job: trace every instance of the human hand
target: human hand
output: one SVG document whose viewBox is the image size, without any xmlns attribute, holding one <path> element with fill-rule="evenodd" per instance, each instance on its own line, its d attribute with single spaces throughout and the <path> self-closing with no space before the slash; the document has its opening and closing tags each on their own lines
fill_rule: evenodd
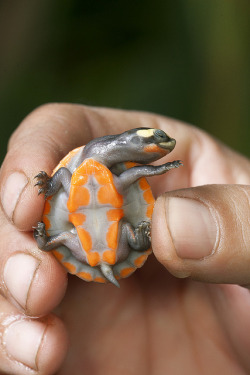
<svg viewBox="0 0 250 375">
<path fill-rule="evenodd" d="M 249 222 L 249 198 L 250 164 L 248 160 L 227 148 L 198 129 L 163 117 L 142 113 L 91 108 L 75 105 L 54 104 L 39 108 L 26 118 L 11 138 L 8 153 L 1 169 L 1 194 L 3 211 L 1 215 L 0 284 L 1 289 L 0 306 L 0 372 L 27 375 L 32 368 L 34 374 L 55 374 L 66 354 L 69 334 L 70 343 L 67 356 L 57 375 L 88 373 L 95 375 L 162 373 L 179 374 L 208 374 L 221 372 L 229 374 L 242 374 L 250 371 L 249 349 L 250 345 L 249 290 L 236 285 L 213 285 L 206 282 L 250 285 L 250 276 L 248 264 L 250 235 Z M 38 197 L 33 179 L 39 170 L 51 171 L 68 151 L 87 142 L 96 137 L 121 132 L 127 129 L 141 126 L 161 128 L 177 140 L 177 146 L 166 160 L 182 159 L 185 167 L 149 180 L 156 197 L 170 190 L 176 190 L 163 195 L 156 203 L 152 224 L 152 244 L 154 253 L 160 263 L 151 255 L 144 267 L 129 278 L 121 281 L 121 286 L 119 290 L 112 285 L 102 285 L 84 282 L 74 277 L 70 277 L 66 295 L 67 278 L 66 273 L 51 254 L 44 253 L 37 248 L 32 236 L 32 228 L 41 217 L 44 201 L 42 197 Z M 206 184 L 242 184 L 238 185 L 194 186 Z M 56 315 L 50 313 L 57 306 Z M 168 271 L 178 277 L 171 276 Z"/>
</svg>

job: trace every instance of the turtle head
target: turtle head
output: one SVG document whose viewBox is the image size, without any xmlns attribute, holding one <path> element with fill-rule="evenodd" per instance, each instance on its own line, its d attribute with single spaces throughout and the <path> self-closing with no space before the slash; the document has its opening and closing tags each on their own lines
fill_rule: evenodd
<svg viewBox="0 0 250 375">
<path fill-rule="evenodd" d="M 136 128 L 125 132 L 117 136 L 116 142 L 120 145 L 124 144 L 123 145 L 123 152 L 127 154 L 125 158 L 124 154 L 124 159 L 142 164 L 149 163 L 161 158 L 171 152 L 174 148 L 176 143 L 175 139 L 169 137 L 163 130 L 152 128 Z"/>
<path fill-rule="evenodd" d="M 165 156 L 174 149 L 176 142 L 174 139 L 169 137 L 163 130 L 151 128 L 135 128 L 120 134 L 104 136 L 104 137 L 94 139 L 85 146 L 84 151 L 84 157 L 90 157 L 94 158 L 108 167 L 110 167 L 117 163 L 130 161 L 142 164 L 150 163 Z"/>
</svg>

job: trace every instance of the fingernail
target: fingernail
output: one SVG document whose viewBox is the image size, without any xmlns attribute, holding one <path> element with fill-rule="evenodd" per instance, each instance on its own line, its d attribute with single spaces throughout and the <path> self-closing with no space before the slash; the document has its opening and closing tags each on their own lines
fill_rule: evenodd
<svg viewBox="0 0 250 375">
<path fill-rule="evenodd" d="M 24 310 L 27 310 L 29 292 L 32 282 L 37 271 L 40 263 L 40 261 L 34 257 L 30 255 L 22 253 L 18 253 L 9 258 L 5 265 L 3 274 L 5 285 L 11 295 L 18 303 Z"/>
<path fill-rule="evenodd" d="M 8 355 L 13 359 L 34 370 L 38 370 L 37 365 L 37 357 L 42 340 L 45 332 L 46 327 L 43 322 L 27 320 L 23 320 L 21 321 L 16 321 L 12 323 L 6 327 L 3 336 L 3 342 Z"/>
<path fill-rule="evenodd" d="M 209 210 L 205 205 L 198 201 L 186 198 L 180 198 L 172 197 L 168 199 L 167 216 L 170 231 L 176 252 L 179 258 L 186 259 L 201 259 L 210 255 L 213 251 L 215 245 L 217 229 L 215 222 Z"/>
<path fill-rule="evenodd" d="M 12 222 L 14 217 L 14 213 L 22 192 L 27 184 L 28 180 L 25 174 L 21 172 L 14 172 L 8 177 L 2 189 L 1 194 L 1 199 L 3 208 L 6 214 Z"/>
</svg>

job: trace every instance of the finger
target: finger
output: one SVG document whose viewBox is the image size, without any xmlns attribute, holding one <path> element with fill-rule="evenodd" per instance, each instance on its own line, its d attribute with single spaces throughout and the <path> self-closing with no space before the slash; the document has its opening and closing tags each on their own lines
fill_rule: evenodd
<svg viewBox="0 0 250 375">
<path fill-rule="evenodd" d="M 0 344 L 0 370 L 1 374 L 24 375 L 34 373 L 41 375 L 45 375 L 54 374 L 60 366 L 66 354 L 68 343 L 67 333 L 63 324 L 54 314 L 40 319 L 31 319 L 19 313 L 8 303 L 0 296 L 0 304 L 1 308 L 0 315 L 0 331 L 1 335 Z"/>
<path fill-rule="evenodd" d="M 38 189 L 33 186 L 35 182 L 34 177 L 40 170 L 46 170 L 49 174 L 57 163 L 69 150 L 78 145 L 77 138 L 82 139 L 84 133 L 87 140 L 91 139 L 90 131 L 84 123 L 82 113 L 79 115 L 78 106 L 71 106 L 75 109 L 73 111 L 70 106 L 56 106 L 49 105 L 39 108 L 29 115 L 18 128 L 11 138 L 9 143 L 8 152 L 2 167 L 1 174 L 1 197 L 2 205 L 7 216 L 20 230 L 30 230 L 37 222 L 40 219 L 44 201 L 43 197 L 37 197 Z"/>
<path fill-rule="evenodd" d="M 2 294 L 14 305 L 21 311 L 27 315 L 34 316 L 42 316 L 48 313 L 57 306 L 62 299 L 65 293 L 67 285 L 67 276 L 66 272 L 52 255 L 43 252 L 38 249 L 33 239 L 31 234 L 26 234 L 17 230 L 14 226 L 2 219 L 0 220 L 1 234 L 0 269 L 0 289 Z"/>
<path fill-rule="evenodd" d="M 168 193 L 158 199 L 155 207 L 152 224 L 152 243 L 155 255 L 162 264 L 174 275 L 178 277 L 189 277 L 196 280 L 217 283 L 250 284 L 250 209 L 249 205 L 250 199 L 250 186 L 236 185 L 210 185 L 189 189 L 185 189 Z"/>
</svg>

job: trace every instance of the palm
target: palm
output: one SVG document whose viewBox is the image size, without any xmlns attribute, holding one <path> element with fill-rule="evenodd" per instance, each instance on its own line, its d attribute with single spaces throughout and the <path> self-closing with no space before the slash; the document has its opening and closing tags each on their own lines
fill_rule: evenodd
<svg viewBox="0 0 250 375">
<path fill-rule="evenodd" d="M 219 373 L 220 368 L 228 374 L 243 374 L 241 362 L 234 353 L 248 350 L 231 344 L 239 342 L 243 345 L 249 336 L 247 330 L 243 335 L 233 326 L 231 334 L 226 327 L 221 326 L 221 321 L 225 319 L 227 328 L 235 324 L 234 319 L 230 317 L 232 311 L 225 317 L 225 303 L 218 298 L 218 287 L 174 278 L 161 266 L 151 256 L 142 270 L 137 271 L 135 275 L 126 280 L 122 281 L 120 290 L 111 285 L 86 284 L 75 278 L 70 279 L 68 290 L 58 312 L 64 320 L 70 333 L 70 347 L 68 357 L 58 375 L 79 373 L 80 369 L 96 375 L 103 374 L 163 374 L 167 373 L 176 374 L 204 374 Z M 240 316 L 239 326 L 246 327 L 250 325 L 250 319 L 248 314 Z M 241 313 L 236 308 L 233 314 L 234 317 Z M 245 291 L 238 287 L 241 294 L 245 297 Z M 249 298 L 241 303 L 250 304 Z"/>
</svg>

